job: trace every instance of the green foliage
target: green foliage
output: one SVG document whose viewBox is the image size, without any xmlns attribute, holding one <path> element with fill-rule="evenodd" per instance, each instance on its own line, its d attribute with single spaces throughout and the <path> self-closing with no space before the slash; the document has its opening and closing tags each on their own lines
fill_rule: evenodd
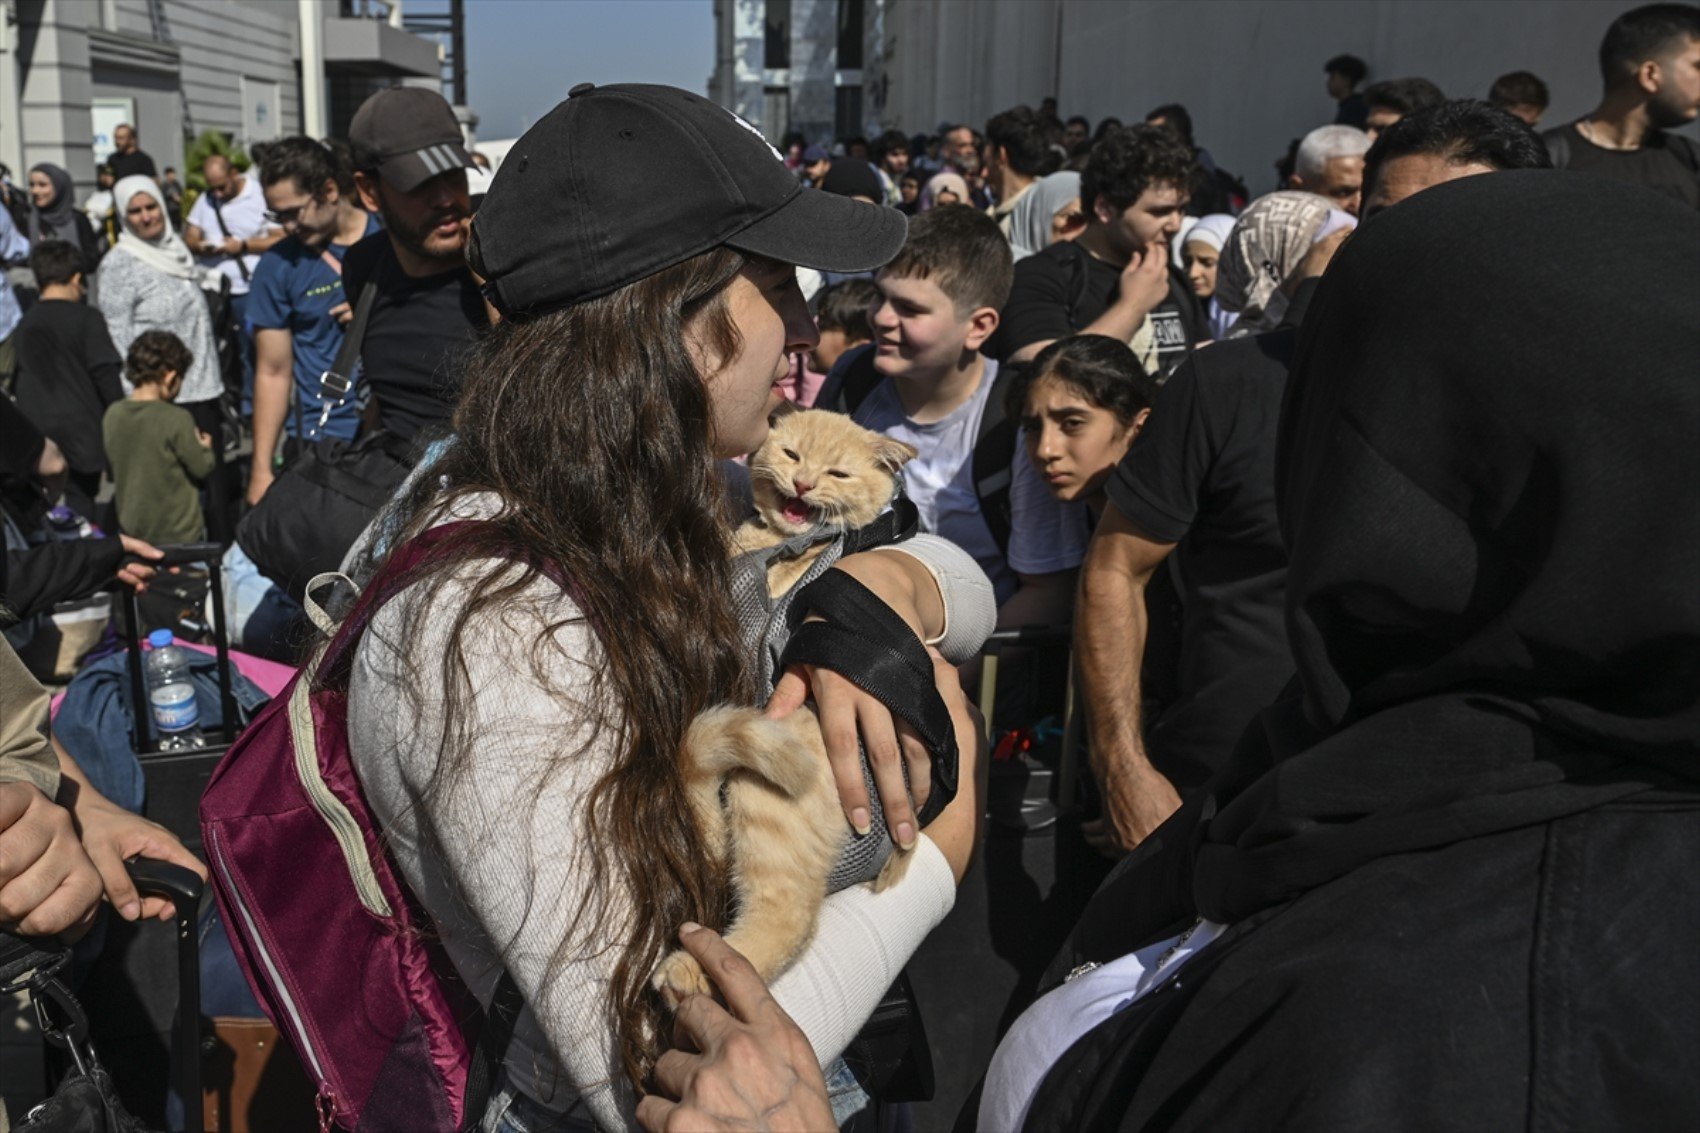
<svg viewBox="0 0 1700 1133">
<path fill-rule="evenodd" d="M 207 158 L 216 154 L 225 156 L 237 170 L 245 172 L 251 167 L 252 161 L 244 148 L 236 144 L 223 132 L 209 129 L 200 133 L 186 153 L 184 176 L 185 192 L 182 208 L 185 215 L 189 212 L 198 196 L 207 190 L 202 167 Z"/>
</svg>

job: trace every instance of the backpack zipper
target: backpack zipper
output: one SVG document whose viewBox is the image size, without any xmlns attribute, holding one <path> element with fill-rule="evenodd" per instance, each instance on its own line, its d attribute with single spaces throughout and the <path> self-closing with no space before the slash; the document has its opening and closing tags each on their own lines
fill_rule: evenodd
<svg viewBox="0 0 1700 1133">
<path fill-rule="evenodd" d="M 290 699 L 288 710 L 297 775 L 313 806 L 336 838 L 360 901 L 372 913 L 385 918 L 393 917 L 392 908 L 380 889 L 359 825 L 347 808 L 324 781 L 318 762 L 311 702 L 311 679 L 305 673 L 296 683 Z"/>
<path fill-rule="evenodd" d="M 222 891 L 241 916 L 246 937 L 265 968 L 271 987 L 287 1014 L 299 1047 L 306 1056 L 319 1087 L 319 1095 L 334 1097 L 300 1012 L 289 991 L 288 986 L 270 954 L 225 859 L 221 829 L 215 827 L 210 831 L 214 862 L 222 880 Z"/>
</svg>

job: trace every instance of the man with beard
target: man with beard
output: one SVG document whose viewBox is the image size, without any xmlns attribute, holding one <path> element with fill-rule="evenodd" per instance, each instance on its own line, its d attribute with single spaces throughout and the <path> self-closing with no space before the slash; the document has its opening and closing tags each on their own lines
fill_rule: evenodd
<svg viewBox="0 0 1700 1133">
<path fill-rule="evenodd" d="M 1542 134 L 1556 166 L 1640 184 L 1671 196 L 1693 208 L 1700 208 L 1700 148 L 1692 140 L 1665 132 L 1692 122 L 1700 115 L 1700 7 L 1681 4 L 1652 4 L 1622 14 L 1609 26 L 1599 51 L 1604 91 L 1599 107 L 1585 117 Z"/>
<path fill-rule="evenodd" d="M 346 257 L 345 282 L 349 302 L 356 304 L 369 281 L 376 290 L 359 353 L 373 406 L 367 419 L 408 442 L 450 419 L 458 393 L 458 358 L 488 321 L 477 284 L 464 259 L 471 210 L 466 169 L 473 165 L 450 105 L 436 91 L 396 87 L 373 94 L 357 111 L 350 128 L 357 190 L 365 207 L 383 218 L 384 231 L 361 241 Z"/>
</svg>

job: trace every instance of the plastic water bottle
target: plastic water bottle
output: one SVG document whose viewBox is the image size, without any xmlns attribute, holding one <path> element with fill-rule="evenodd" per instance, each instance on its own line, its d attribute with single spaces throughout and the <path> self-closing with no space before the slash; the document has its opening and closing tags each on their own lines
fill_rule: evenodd
<svg viewBox="0 0 1700 1133">
<path fill-rule="evenodd" d="M 195 691 L 190 675 L 188 651 L 173 644 L 172 630 L 163 628 L 152 632 L 148 639 L 149 649 L 144 655 L 144 669 L 153 718 L 160 737 L 160 748 L 163 752 L 203 748 L 205 743 L 199 724 Z"/>
</svg>

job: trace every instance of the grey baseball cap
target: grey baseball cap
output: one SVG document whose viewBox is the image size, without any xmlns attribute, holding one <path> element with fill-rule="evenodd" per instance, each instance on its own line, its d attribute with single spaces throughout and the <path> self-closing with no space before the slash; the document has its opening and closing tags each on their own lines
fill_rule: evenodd
<svg viewBox="0 0 1700 1133">
<path fill-rule="evenodd" d="M 407 193 L 432 177 L 454 170 L 474 165 L 465 147 L 462 132 L 449 103 L 438 93 L 427 89 L 402 87 L 383 90 L 371 95 L 356 112 L 348 132 L 356 170 L 376 172 L 386 184 Z"/>
</svg>

